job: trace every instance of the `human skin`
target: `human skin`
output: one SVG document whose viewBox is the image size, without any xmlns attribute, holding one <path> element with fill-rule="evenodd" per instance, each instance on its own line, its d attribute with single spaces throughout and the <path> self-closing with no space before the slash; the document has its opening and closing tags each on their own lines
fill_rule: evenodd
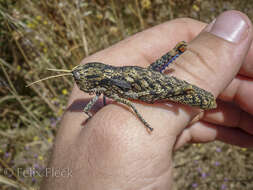
<svg viewBox="0 0 253 190">
<path fill-rule="evenodd" d="M 138 110 L 154 129 L 151 134 L 147 133 L 144 126 L 129 108 L 119 103 L 111 102 L 103 107 L 98 103 L 92 111 L 97 113 L 90 119 L 75 105 L 83 107 L 91 97 L 81 91 L 75 86 L 70 97 L 67 110 L 62 119 L 60 128 L 57 135 L 49 167 L 54 168 L 69 169 L 72 177 L 45 177 L 41 190 L 52 189 L 86 189 L 90 190 L 103 189 L 170 189 L 173 182 L 172 177 L 172 155 L 179 147 L 191 142 L 211 142 L 216 140 L 249 148 L 253 146 L 253 48 L 250 48 L 252 39 L 252 25 L 246 15 L 236 11 L 228 11 L 220 15 L 215 21 L 208 25 L 195 20 L 185 18 L 173 20 L 146 30 L 124 40 L 106 49 L 84 59 L 82 64 L 94 61 L 118 66 L 135 65 L 146 67 L 166 52 L 173 48 L 176 43 L 183 40 L 189 42 L 188 50 L 177 59 L 172 67 L 173 71 L 168 74 L 189 82 L 209 91 L 217 97 L 218 109 L 203 112 L 199 109 L 171 102 L 155 104 L 145 104 L 141 102 L 134 102 Z"/>
</svg>

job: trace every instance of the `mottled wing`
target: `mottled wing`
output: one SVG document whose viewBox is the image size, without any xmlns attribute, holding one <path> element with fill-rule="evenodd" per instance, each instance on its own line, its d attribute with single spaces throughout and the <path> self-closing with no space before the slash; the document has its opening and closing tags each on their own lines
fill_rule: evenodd
<svg viewBox="0 0 253 190">
<path fill-rule="evenodd" d="M 131 84 L 130 84 L 125 80 L 121 78 L 111 78 L 110 81 L 112 85 L 116 86 L 121 89 L 121 90 L 125 92 L 131 89 Z"/>
</svg>

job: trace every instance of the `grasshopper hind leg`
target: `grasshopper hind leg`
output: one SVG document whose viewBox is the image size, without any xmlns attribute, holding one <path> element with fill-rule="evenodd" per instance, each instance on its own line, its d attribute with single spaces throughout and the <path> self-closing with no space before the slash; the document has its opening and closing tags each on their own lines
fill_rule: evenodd
<svg viewBox="0 0 253 190">
<path fill-rule="evenodd" d="M 154 62 L 148 67 L 149 69 L 154 70 L 160 72 L 164 71 L 169 65 L 183 53 L 186 51 L 187 47 L 187 46 L 186 42 L 182 41 L 181 41 L 170 51 L 165 54 L 160 58 L 158 59 Z"/>
<path fill-rule="evenodd" d="M 110 98 L 114 99 L 117 102 L 122 103 L 132 108 L 132 109 L 136 114 L 137 116 L 145 126 L 148 131 L 148 132 L 152 132 L 153 130 L 152 126 L 151 128 L 150 126 L 141 115 L 136 108 L 132 102 L 126 99 L 118 97 L 118 96 L 115 95 Z"/>
<path fill-rule="evenodd" d="M 132 108 L 134 112 L 135 112 L 137 116 L 145 126 L 146 128 L 149 132 L 153 131 L 153 128 L 151 127 L 150 126 L 141 115 L 136 108 L 132 102 L 126 99 L 118 97 L 118 96 L 115 95 L 110 98 L 114 99 L 117 102 L 119 102 L 124 104 Z M 95 103 L 96 103 L 98 99 L 101 94 L 97 93 L 95 97 L 93 97 L 93 99 L 88 102 L 88 103 L 83 110 L 83 112 L 87 114 L 89 117 L 90 119 L 92 116 L 89 111 L 90 111 L 90 110 Z M 104 95 L 104 99 L 105 101 L 105 97 Z"/>
</svg>

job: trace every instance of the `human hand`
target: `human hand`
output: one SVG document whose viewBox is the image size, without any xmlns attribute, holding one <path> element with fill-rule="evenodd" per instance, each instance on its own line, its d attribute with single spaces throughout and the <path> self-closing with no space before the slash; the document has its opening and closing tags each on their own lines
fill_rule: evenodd
<svg viewBox="0 0 253 190">
<path fill-rule="evenodd" d="M 235 11 L 229 11 L 224 13 L 213 22 L 207 26 L 203 23 L 190 19 L 176 19 L 139 33 L 109 48 L 99 52 L 85 59 L 83 63 L 95 61 L 117 66 L 128 65 L 135 65 L 146 67 L 166 52 L 174 47 L 176 43 L 183 40 L 190 41 L 187 51 L 177 59 L 173 67 L 175 71 L 170 74 L 209 91 L 218 97 L 218 108 L 204 113 L 195 108 L 173 103 L 151 105 L 140 102 L 135 102 L 137 109 L 155 130 L 149 135 L 143 125 L 135 115 L 123 105 L 116 103 L 112 103 L 98 110 L 98 105 L 96 114 L 88 121 L 84 122 L 87 118 L 81 110 L 76 112 L 73 105 L 79 104 L 90 97 L 82 92 L 75 86 L 69 101 L 69 108 L 62 119 L 61 126 L 58 132 L 50 167 L 59 168 L 69 168 L 72 172 L 72 178 L 46 178 L 42 189 L 120 189 L 169 189 L 172 182 L 172 151 L 188 142 L 207 142 L 218 140 L 247 147 L 253 147 L 253 99 L 249 99 L 253 96 L 253 48 L 249 50 L 252 39 L 252 26 L 247 16 Z M 200 120 L 191 125 L 191 122 L 197 115 Z"/>
</svg>

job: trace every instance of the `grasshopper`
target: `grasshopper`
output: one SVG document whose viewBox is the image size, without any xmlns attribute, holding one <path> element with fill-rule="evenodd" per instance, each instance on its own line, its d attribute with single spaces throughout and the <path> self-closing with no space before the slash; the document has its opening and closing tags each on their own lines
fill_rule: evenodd
<svg viewBox="0 0 253 190">
<path fill-rule="evenodd" d="M 115 101 L 126 105 L 130 107 L 145 126 L 148 131 L 152 131 L 153 129 L 140 114 L 131 100 L 137 100 L 152 104 L 161 101 L 171 101 L 195 107 L 198 107 L 205 110 L 217 108 L 215 97 L 209 92 L 185 81 L 172 76 L 165 75 L 162 71 L 180 55 L 185 52 L 187 46 L 185 42 L 180 42 L 175 47 L 175 48 L 164 55 L 146 68 L 135 66 L 125 66 L 117 67 L 98 62 L 91 62 L 81 65 L 76 66 L 71 70 L 64 70 L 50 69 L 48 70 L 67 72 L 64 74 L 48 77 L 32 83 L 27 86 L 29 86 L 38 82 L 49 79 L 66 75 L 72 75 L 79 89 L 87 93 L 94 93 L 95 95 L 85 107 L 83 111 L 90 117 L 92 116 L 89 111 L 99 98 L 102 95 Z"/>
</svg>

